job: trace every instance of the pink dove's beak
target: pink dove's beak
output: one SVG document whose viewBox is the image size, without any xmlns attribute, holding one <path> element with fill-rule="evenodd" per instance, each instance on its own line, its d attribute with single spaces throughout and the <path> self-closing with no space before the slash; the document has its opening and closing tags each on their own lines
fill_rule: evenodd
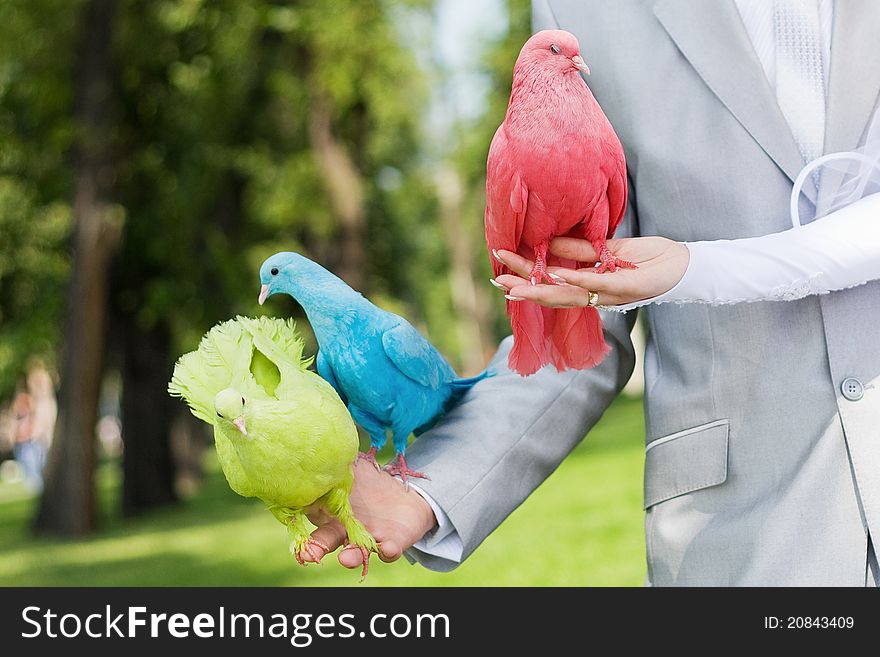
<svg viewBox="0 0 880 657">
<path fill-rule="evenodd" d="M 577 69 L 587 75 L 591 74 L 589 68 L 582 57 L 579 55 L 574 55 L 571 60 Z"/>
<path fill-rule="evenodd" d="M 244 418 L 243 416 L 234 420 L 233 423 L 236 427 L 240 431 L 242 435 L 247 436 L 247 432 Z"/>
<path fill-rule="evenodd" d="M 266 299 L 269 295 L 269 286 L 264 284 L 261 287 L 258 299 L 259 305 L 263 305 Z"/>
</svg>

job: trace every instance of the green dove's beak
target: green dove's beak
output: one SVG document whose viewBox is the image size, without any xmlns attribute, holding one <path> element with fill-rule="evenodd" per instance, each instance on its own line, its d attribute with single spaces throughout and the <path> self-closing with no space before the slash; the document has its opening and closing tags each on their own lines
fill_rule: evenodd
<svg viewBox="0 0 880 657">
<path fill-rule="evenodd" d="M 242 416 L 233 421 L 233 423 L 243 436 L 248 436 L 247 432 L 244 417 Z"/>
</svg>

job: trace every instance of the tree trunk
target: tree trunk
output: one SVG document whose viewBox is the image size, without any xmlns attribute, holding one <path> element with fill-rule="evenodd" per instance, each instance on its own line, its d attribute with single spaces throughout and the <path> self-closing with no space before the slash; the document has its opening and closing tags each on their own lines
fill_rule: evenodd
<svg viewBox="0 0 880 657">
<path fill-rule="evenodd" d="M 309 129 L 311 145 L 318 158 L 334 213 L 338 217 L 340 226 L 338 260 L 334 268 L 336 274 L 357 290 L 362 290 L 365 282 L 366 255 L 364 249 L 366 215 L 364 205 L 364 191 L 361 176 L 353 159 L 332 132 L 330 110 L 326 102 L 316 95 L 310 103 Z"/>
<path fill-rule="evenodd" d="M 125 514 L 134 514 L 143 510 L 176 502 L 175 483 L 175 470 L 170 441 L 175 402 L 166 392 L 170 371 L 169 363 L 170 337 L 162 324 L 144 330 L 131 323 L 125 326 L 123 339 L 122 407 L 123 468 L 124 473 L 122 509 Z"/>
<path fill-rule="evenodd" d="M 467 227 L 461 218 L 462 196 L 462 184 L 459 174 L 450 167 L 443 167 L 438 172 L 435 179 L 440 205 L 440 212 L 451 260 L 450 279 L 452 305 L 455 312 L 464 370 L 467 375 L 474 375 L 484 368 L 487 354 L 490 348 L 487 337 L 490 333 L 489 323 L 488 302 L 484 286 L 475 285 L 473 267 L 474 245 Z"/>
<path fill-rule="evenodd" d="M 108 117 L 111 98 L 110 75 L 110 48 L 115 7 L 115 0 L 91 0 L 85 7 L 80 28 L 81 44 L 78 59 L 76 90 L 76 116 L 80 133 L 78 141 L 73 209 L 73 263 L 64 333 L 58 418 L 45 472 L 45 486 L 34 525 L 36 530 L 65 535 L 84 534 L 97 526 L 94 482 L 96 417 L 103 365 L 108 266 L 110 258 L 119 241 L 120 225 L 108 200 L 108 191 L 114 176 L 108 139 Z"/>
</svg>

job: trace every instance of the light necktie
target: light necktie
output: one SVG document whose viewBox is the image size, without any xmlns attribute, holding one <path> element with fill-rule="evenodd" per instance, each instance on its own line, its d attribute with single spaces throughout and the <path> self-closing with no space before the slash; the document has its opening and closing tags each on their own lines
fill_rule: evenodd
<svg viewBox="0 0 880 657">
<path fill-rule="evenodd" d="M 790 127 L 805 162 L 809 162 L 823 154 L 825 125 L 825 74 L 823 68 L 818 0 L 774 0 L 774 29 L 776 45 L 776 93 L 779 106 Z M 818 178 L 814 173 L 814 181 L 818 184 Z"/>
</svg>

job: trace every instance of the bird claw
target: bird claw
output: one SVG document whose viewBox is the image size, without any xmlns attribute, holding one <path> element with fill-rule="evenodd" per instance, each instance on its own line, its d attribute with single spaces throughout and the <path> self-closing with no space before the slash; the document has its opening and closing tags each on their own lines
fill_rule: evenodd
<svg viewBox="0 0 880 657">
<path fill-rule="evenodd" d="M 612 253 L 608 248 L 606 244 L 600 243 L 597 249 L 599 260 L 595 266 L 596 273 L 602 274 L 607 273 L 614 273 L 619 269 L 639 269 L 634 263 L 619 258 Z"/>
<path fill-rule="evenodd" d="M 372 446 L 367 453 L 358 452 L 357 459 L 359 461 L 366 461 L 372 464 L 377 470 L 381 469 L 376 458 L 377 448 Z"/>
<path fill-rule="evenodd" d="M 546 264 L 536 264 L 533 269 L 530 275 L 529 281 L 532 286 L 542 283 L 546 280 L 550 285 L 561 285 L 560 281 L 556 280 L 546 269 Z"/>
<path fill-rule="evenodd" d="M 430 477 L 425 473 L 413 470 L 407 465 L 405 458 L 402 454 L 398 454 L 398 458 L 396 463 L 388 463 L 384 469 L 393 476 L 399 476 L 408 490 L 408 477 L 430 480 Z"/>
<path fill-rule="evenodd" d="M 359 582 L 363 582 L 365 580 L 369 570 L 370 551 L 366 547 L 356 544 L 352 544 L 346 542 L 346 544 L 343 548 L 343 552 L 349 549 L 358 549 L 361 553 L 363 564 L 361 576 Z"/>
<path fill-rule="evenodd" d="M 311 559 L 311 562 L 320 565 L 323 557 L 331 551 L 330 548 L 316 539 L 310 538 L 301 548 L 294 553 L 295 559 L 301 566 L 305 566 L 306 562 L 301 553 L 305 551 Z M 321 552 L 316 551 L 321 549 Z"/>
<path fill-rule="evenodd" d="M 602 274 L 605 273 L 614 273 L 620 269 L 636 269 L 638 268 L 634 263 L 614 257 L 610 258 L 611 259 L 600 261 L 596 266 L 596 273 Z"/>
</svg>

